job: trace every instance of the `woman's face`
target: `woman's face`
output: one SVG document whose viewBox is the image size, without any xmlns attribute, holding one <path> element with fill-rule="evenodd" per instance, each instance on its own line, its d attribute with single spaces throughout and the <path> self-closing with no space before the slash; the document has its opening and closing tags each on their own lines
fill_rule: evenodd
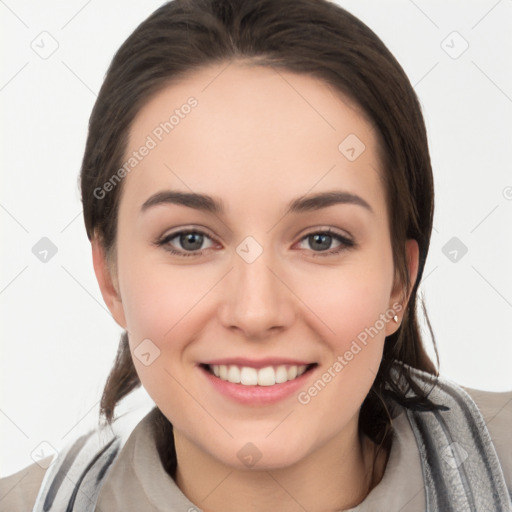
<svg viewBox="0 0 512 512">
<path fill-rule="evenodd" d="M 359 409 L 377 374 L 386 337 L 399 327 L 391 318 L 400 312 L 400 287 L 395 284 L 391 242 L 375 131 L 357 110 L 342 101 L 326 84 L 311 77 L 233 63 L 206 68 L 161 91 L 138 113 L 130 133 L 118 220 L 116 277 L 118 295 L 100 282 L 104 296 L 117 322 L 128 331 L 135 367 L 145 389 L 173 425 L 176 435 L 213 458 L 232 467 L 283 467 L 293 464 L 331 442 L 343 443 L 355 434 Z M 413 267 L 417 252 L 416 242 L 406 244 Z M 97 271 L 104 264 L 96 243 L 94 253 Z M 182 193 L 189 205 L 177 202 L 170 193 Z M 211 374 L 206 365 L 218 364 L 219 378 Z M 326 193 L 339 194 L 337 201 L 317 198 Z M 245 383 L 226 382 L 240 377 Z"/>
</svg>

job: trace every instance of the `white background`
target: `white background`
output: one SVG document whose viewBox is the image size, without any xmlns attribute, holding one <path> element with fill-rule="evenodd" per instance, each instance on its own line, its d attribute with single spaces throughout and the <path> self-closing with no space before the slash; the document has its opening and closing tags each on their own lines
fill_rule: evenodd
<svg viewBox="0 0 512 512">
<path fill-rule="evenodd" d="M 0 287 L 1 344 L 0 476 L 8 475 L 34 462 L 30 455 L 43 440 L 58 448 L 96 424 L 101 393 L 116 352 L 121 331 L 104 306 L 94 275 L 89 244 L 84 229 L 77 180 L 85 143 L 89 115 L 112 55 L 135 27 L 163 2 L 157 1 L 21 1 L 8 0 L 0 2 L 2 66 L 0 73 L 0 100 L 2 109 L 0 219 L 2 233 Z M 509 154 L 512 141 L 511 0 L 450 1 L 442 0 L 391 1 L 345 0 L 339 3 L 372 27 L 399 60 L 419 95 L 428 129 L 436 191 L 435 229 L 420 291 L 424 295 L 440 353 L 442 375 L 470 387 L 494 391 L 511 390 L 512 334 L 512 168 Z M 143 389 L 124 401 L 119 411 L 132 410 L 133 425 L 153 404 Z M 31 248 L 44 236 L 57 245 L 58 253 L 45 264 L 35 257 Z M 44 30 L 59 43 L 56 52 L 44 60 L 30 47 L 40 41 Z M 454 264 L 441 250 L 453 236 L 461 240 L 468 248 L 467 254 Z M 463 48 L 464 39 L 470 47 L 457 58 L 451 58 Z"/>
</svg>

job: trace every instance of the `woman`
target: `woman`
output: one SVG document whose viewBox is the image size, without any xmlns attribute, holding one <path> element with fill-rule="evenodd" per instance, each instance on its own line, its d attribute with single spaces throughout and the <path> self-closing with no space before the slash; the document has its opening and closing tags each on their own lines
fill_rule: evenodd
<svg viewBox="0 0 512 512">
<path fill-rule="evenodd" d="M 512 394 L 468 392 L 440 377 L 424 349 L 417 320 L 416 295 L 428 252 L 433 218 L 433 179 L 424 124 L 417 98 L 402 68 L 372 31 L 337 5 L 317 0 L 281 1 L 191 0 L 166 3 L 136 29 L 114 57 L 92 113 L 81 174 L 84 217 L 101 294 L 117 323 L 125 329 L 100 405 L 109 426 L 76 440 L 44 471 L 34 465 L 2 482 L 9 510 L 202 510 L 208 511 L 383 510 L 511 510 L 512 456 L 504 438 L 510 427 Z M 115 434 L 115 404 L 142 383 L 156 405 L 126 439 Z"/>
</svg>

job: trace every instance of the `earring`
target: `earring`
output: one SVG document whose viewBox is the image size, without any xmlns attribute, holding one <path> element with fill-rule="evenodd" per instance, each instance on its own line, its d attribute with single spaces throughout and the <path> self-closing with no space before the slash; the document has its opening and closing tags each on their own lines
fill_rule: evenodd
<svg viewBox="0 0 512 512">
<path fill-rule="evenodd" d="M 398 316 L 395 314 L 393 318 L 393 319 L 397 324 L 399 321 Z"/>
</svg>

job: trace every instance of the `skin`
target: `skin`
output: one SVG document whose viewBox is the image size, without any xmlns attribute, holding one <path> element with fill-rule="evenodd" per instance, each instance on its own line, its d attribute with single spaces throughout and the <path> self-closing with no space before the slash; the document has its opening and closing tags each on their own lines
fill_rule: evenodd
<svg viewBox="0 0 512 512">
<path fill-rule="evenodd" d="M 103 297 L 117 323 L 129 332 L 132 351 L 146 338 L 159 348 L 161 354 L 147 367 L 134 356 L 134 363 L 143 386 L 174 427 L 178 466 L 176 482 L 187 497 L 203 510 L 212 512 L 248 510 L 315 511 L 339 510 L 357 505 L 382 476 L 386 458 L 380 455 L 372 482 L 371 465 L 376 446 L 357 431 L 359 409 L 377 373 L 386 337 L 400 326 L 391 320 L 306 406 L 299 403 L 295 394 L 271 406 L 240 405 L 216 392 L 196 366 L 198 362 L 224 357 L 291 357 L 319 363 L 301 390 L 307 390 L 350 346 L 352 341 L 398 301 L 405 308 L 407 299 L 395 277 L 376 132 L 357 108 L 324 83 L 312 77 L 237 62 L 203 68 L 155 95 L 140 111 L 131 128 L 127 154 L 140 147 L 154 128 L 193 95 L 199 103 L 124 179 L 119 211 L 116 259 L 110 266 L 97 239 L 92 244 L 94 266 Z M 227 210 L 223 217 L 179 205 L 161 204 L 141 213 L 141 206 L 153 193 L 169 189 L 210 194 L 224 200 Z M 359 195 L 371 205 L 373 213 L 356 204 L 338 204 L 310 213 L 283 214 L 288 202 L 301 196 L 331 190 L 344 190 Z M 156 239 L 184 228 L 206 231 L 201 255 L 180 258 L 153 244 Z M 329 228 L 355 241 L 356 246 L 328 256 L 313 256 L 341 245 L 334 237 L 326 249 L 316 249 L 307 236 Z M 353 132 L 367 147 L 353 163 L 338 150 L 338 144 Z M 247 236 L 252 236 L 264 250 L 254 262 L 248 264 L 235 250 Z M 256 465 L 248 469 L 236 455 L 250 441 L 263 455 Z M 412 283 L 417 278 L 418 244 L 409 239 L 405 246 Z M 167 244 L 177 250 L 193 252 L 177 238 Z"/>
</svg>

